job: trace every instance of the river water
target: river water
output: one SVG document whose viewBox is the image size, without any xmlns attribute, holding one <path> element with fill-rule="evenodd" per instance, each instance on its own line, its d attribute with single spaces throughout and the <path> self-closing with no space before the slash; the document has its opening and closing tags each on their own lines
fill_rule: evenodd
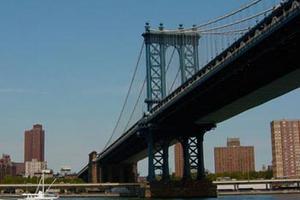
<svg viewBox="0 0 300 200">
<path fill-rule="evenodd" d="M 230 196 L 223 196 L 216 198 L 206 198 L 200 200 L 203 200 L 247 200 L 300 200 L 300 194 L 282 194 L 280 195 L 250 195 Z M 97 197 L 93 198 L 61 198 L 59 199 L 66 200 L 138 200 L 141 198 L 127 198 L 123 197 L 119 198 L 113 197 Z M 172 199 L 175 200 L 184 200 L 179 198 L 177 199 Z"/>
</svg>

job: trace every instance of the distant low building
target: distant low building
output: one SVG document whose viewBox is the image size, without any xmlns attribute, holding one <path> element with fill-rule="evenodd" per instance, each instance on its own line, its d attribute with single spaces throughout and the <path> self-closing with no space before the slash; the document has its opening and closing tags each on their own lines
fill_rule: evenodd
<svg viewBox="0 0 300 200">
<path fill-rule="evenodd" d="M 214 149 L 215 169 L 215 173 L 223 173 L 242 172 L 246 173 L 251 171 L 255 171 L 254 151 L 254 147 L 252 146 L 240 146 L 240 142 L 239 138 L 228 138 L 227 141 L 227 147 L 215 147 Z"/>
<path fill-rule="evenodd" d="M 60 169 L 60 176 L 63 177 L 67 176 L 72 174 L 71 169 L 70 167 L 65 167 L 67 166 L 63 167 Z"/>
<path fill-rule="evenodd" d="M 53 170 L 48 169 L 46 170 L 42 170 L 43 172 L 38 172 L 34 173 L 34 177 L 41 177 L 44 172 L 44 177 L 47 179 L 48 178 L 53 178 L 54 177 Z"/>
<path fill-rule="evenodd" d="M 25 176 L 28 177 L 33 177 L 42 172 L 42 170 L 47 169 L 47 163 L 44 161 L 39 161 L 36 159 L 32 159 L 32 161 L 26 161 L 25 164 Z"/>
<path fill-rule="evenodd" d="M 14 176 L 24 176 L 25 174 L 25 164 L 22 162 L 12 162 L 13 172 Z"/>
<path fill-rule="evenodd" d="M 11 159 L 10 155 L 4 154 L 3 154 L 1 159 L 0 157 L 0 181 L 4 179 L 6 175 L 7 176 L 23 176 L 25 173 L 25 168 L 24 163 L 13 162 Z"/>
<path fill-rule="evenodd" d="M 0 160 L 0 181 L 2 181 L 5 177 L 6 176 L 10 175 L 11 176 L 13 175 L 13 171 L 12 164 L 11 160 L 10 155 L 4 154 L 2 154 L 2 158 Z"/>
</svg>

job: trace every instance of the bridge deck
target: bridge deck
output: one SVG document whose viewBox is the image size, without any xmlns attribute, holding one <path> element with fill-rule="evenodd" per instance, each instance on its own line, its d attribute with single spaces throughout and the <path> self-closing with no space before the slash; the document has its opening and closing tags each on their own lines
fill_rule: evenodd
<svg viewBox="0 0 300 200">
<path fill-rule="evenodd" d="M 147 146 L 143 137 L 141 137 L 143 126 L 151 124 L 155 126 L 153 133 L 156 138 L 183 135 L 196 136 L 202 125 L 218 123 L 231 117 L 286 93 L 300 86 L 300 65 L 298 55 L 300 51 L 300 11 L 299 6 L 292 9 L 292 3 L 297 1 L 289 1 L 273 12 L 272 14 L 251 30 L 235 43 L 166 98 L 158 105 L 153 109 L 150 115 L 143 118 L 134 125 L 117 140 L 100 154 L 98 160 L 101 162 L 109 162 L 113 163 L 138 161 L 146 156 L 146 151 Z"/>
</svg>

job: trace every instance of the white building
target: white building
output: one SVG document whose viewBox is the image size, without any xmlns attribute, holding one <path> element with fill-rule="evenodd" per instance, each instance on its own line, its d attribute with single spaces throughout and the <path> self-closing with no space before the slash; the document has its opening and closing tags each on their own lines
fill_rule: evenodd
<svg viewBox="0 0 300 200">
<path fill-rule="evenodd" d="M 32 177 L 36 175 L 34 174 L 41 174 L 42 172 L 42 170 L 47 169 L 47 162 L 45 161 L 39 161 L 36 159 L 32 159 L 32 161 L 26 161 L 25 164 L 25 176 L 28 177 Z"/>
<path fill-rule="evenodd" d="M 66 166 L 65 166 L 61 168 L 60 171 L 60 175 L 63 177 L 71 174 L 71 168 Z"/>
</svg>

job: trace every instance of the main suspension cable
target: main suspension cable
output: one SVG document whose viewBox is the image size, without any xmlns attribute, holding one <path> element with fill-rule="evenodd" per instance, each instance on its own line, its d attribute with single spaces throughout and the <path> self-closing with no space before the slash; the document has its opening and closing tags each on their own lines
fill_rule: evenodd
<svg viewBox="0 0 300 200">
<path fill-rule="evenodd" d="M 137 71 L 141 58 L 143 52 L 144 46 L 145 43 L 143 42 L 140 49 L 137 61 L 135 66 L 133 75 L 131 80 L 130 83 L 125 99 L 120 113 L 117 120 L 116 124 L 107 142 L 104 147 L 104 149 L 108 146 L 112 139 L 115 133 L 120 122 L 122 116 L 124 112 L 126 105 L 128 101 L 129 96 L 133 85 L 133 83 L 135 79 Z"/>
<path fill-rule="evenodd" d="M 203 31 L 203 32 L 207 32 L 217 30 L 226 28 L 234 25 L 239 24 L 243 22 L 248 21 L 255 18 L 265 14 L 273 10 L 273 7 L 258 13 L 249 17 L 239 20 L 236 21 L 231 23 L 216 27 L 211 28 L 209 29 L 201 30 L 200 33 Z"/>
<path fill-rule="evenodd" d="M 131 121 L 135 111 L 137 107 L 138 103 L 139 102 L 142 95 L 142 93 L 144 89 L 146 82 L 146 77 L 145 77 L 141 88 L 139 92 L 138 98 L 137 99 L 134 105 L 134 107 L 131 113 L 127 123 L 123 131 L 124 132 L 126 131 Z M 171 62 L 173 58 L 176 48 L 173 48 L 173 50 L 170 57 L 169 61 L 166 68 L 166 71 L 167 73 L 170 67 Z"/>
<path fill-rule="evenodd" d="M 199 25 L 193 26 L 195 27 L 181 29 L 179 30 L 172 30 L 164 29 L 164 32 L 182 32 L 195 31 L 195 29 L 200 29 L 209 25 L 216 23 L 234 15 L 247 9 L 261 2 L 263 0 L 255 0 L 251 2 L 247 4 L 246 4 L 240 8 L 222 16 L 218 17 L 214 19 Z M 157 30 L 152 30 L 155 31 Z"/>
</svg>

